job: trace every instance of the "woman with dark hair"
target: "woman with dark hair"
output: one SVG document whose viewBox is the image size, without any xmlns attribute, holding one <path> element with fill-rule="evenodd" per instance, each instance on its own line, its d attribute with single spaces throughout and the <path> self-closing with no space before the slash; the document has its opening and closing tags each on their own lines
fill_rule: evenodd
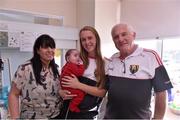
<svg viewBox="0 0 180 120">
<path fill-rule="evenodd" d="M 57 67 L 58 67 L 54 60 L 55 46 L 56 48 L 54 39 L 51 36 L 44 34 L 37 38 L 34 44 L 33 51 L 33 56 L 31 59 L 27 61 L 23 64 L 19 66 L 12 80 L 12 84 L 11 89 L 9 95 L 9 103 L 10 117 L 14 119 L 18 118 L 22 119 L 26 119 L 44 118 L 42 119 L 49 118 L 56 118 L 59 116 L 61 104 L 62 102 L 59 95 L 59 73 Z M 19 99 L 20 97 L 20 101 L 19 103 Z"/>
</svg>

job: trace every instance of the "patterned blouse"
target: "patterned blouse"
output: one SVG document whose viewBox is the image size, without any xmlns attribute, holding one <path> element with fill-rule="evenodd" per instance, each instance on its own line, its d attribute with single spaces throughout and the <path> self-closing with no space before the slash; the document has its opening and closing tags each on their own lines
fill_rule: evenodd
<svg viewBox="0 0 180 120">
<path fill-rule="evenodd" d="M 59 78 L 54 78 L 54 76 L 52 70 L 53 69 L 42 69 L 41 73 L 41 80 L 43 84 L 44 85 L 40 85 L 36 83 L 35 78 L 32 67 L 32 65 L 29 60 L 24 64 L 19 66 L 19 67 L 14 76 L 13 81 L 16 85 L 17 88 L 21 91 L 20 102 L 20 118 L 51 118 L 55 117 L 60 113 L 60 109 L 62 101 L 58 93 L 59 87 Z"/>
</svg>

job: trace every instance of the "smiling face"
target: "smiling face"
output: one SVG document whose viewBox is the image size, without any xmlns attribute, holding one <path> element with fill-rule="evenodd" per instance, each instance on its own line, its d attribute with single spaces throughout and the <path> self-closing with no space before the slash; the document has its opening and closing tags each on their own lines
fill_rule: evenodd
<svg viewBox="0 0 180 120">
<path fill-rule="evenodd" d="M 91 56 L 95 57 L 96 41 L 96 38 L 94 34 L 90 31 L 89 30 L 85 30 L 80 33 L 80 38 L 82 46 L 88 53 L 89 56 Z"/>
<path fill-rule="evenodd" d="M 133 42 L 135 38 L 135 34 L 136 36 L 135 32 L 134 32 L 125 24 L 120 24 L 118 25 L 114 27 L 113 26 L 112 33 L 112 38 L 115 44 L 116 48 L 122 52 L 131 52 L 134 46 L 134 43 Z"/>
<path fill-rule="evenodd" d="M 55 62 L 51 60 L 54 60 L 54 57 L 56 45 L 54 39 L 50 36 L 46 34 L 43 34 L 39 36 L 35 41 L 33 48 L 33 59 L 37 59 L 39 62 L 39 58 L 41 61 L 43 66 L 47 67 L 51 61 L 53 62 Z M 41 64 L 40 62 L 39 64 Z"/>
<path fill-rule="evenodd" d="M 46 47 L 40 47 L 38 51 L 37 52 L 40 56 L 41 61 L 45 64 L 47 64 L 52 60 L 54 59 L 55 49 L 56 48 Z"/>
</svg>

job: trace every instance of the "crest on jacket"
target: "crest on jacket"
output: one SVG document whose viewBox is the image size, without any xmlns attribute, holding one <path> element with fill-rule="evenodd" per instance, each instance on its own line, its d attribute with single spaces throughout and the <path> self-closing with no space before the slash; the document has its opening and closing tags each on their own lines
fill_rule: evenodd
<svg viewBox="0 0 180 120">
<path fill-rule="evenodd" d="M 139 65 L 130 65 L 130 69 L 129 67 L 131 73 L 133 74 L 137 72 L 139 69 Z"/>
</svg>

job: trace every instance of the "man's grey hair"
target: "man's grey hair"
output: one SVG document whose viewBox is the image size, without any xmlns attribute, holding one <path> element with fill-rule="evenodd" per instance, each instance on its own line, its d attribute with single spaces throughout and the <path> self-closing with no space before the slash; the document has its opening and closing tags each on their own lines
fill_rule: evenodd
<svg viewBox="0 0 180 120">
<path fill-rule="evenodd" d="M 129 31 L 131 32 L 135 32 L 134 28 L 130 25 L 126 23 L 120 23 L 118 24 L 117 24 L 113 26 L 111 32 L 111 36 L 113 33 L 115 28 L 117 27 L 126 26 Z"/>
</svg>

